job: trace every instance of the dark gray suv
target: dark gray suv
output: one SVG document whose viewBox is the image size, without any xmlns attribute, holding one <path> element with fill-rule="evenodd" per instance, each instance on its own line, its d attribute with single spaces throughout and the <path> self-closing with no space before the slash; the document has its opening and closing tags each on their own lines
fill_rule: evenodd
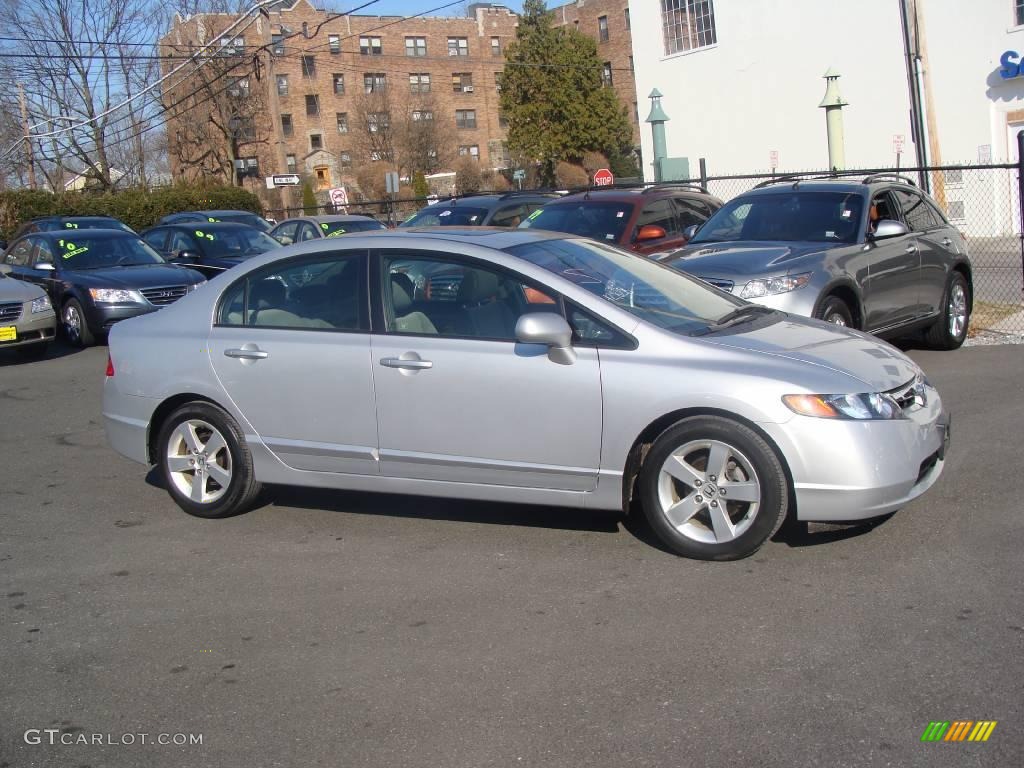
<svg viewBox="0 0 1024 768">
<path fill-rule="evenodd" d="M 776 309 L 818 318 L 890 338 L 922 329 L 933 347 L 955 350 L 966 339 L 972 304 L 972 270 L 963 236 L 949 222 L 931 198 L 906 178 L 878 173 L 859 181 L 843 177 L 785 178 L 768 181 L 728 202 L 693 234 L 686 248 L 660 256 L 659 260 L 744 299 Z"/>
</svg>

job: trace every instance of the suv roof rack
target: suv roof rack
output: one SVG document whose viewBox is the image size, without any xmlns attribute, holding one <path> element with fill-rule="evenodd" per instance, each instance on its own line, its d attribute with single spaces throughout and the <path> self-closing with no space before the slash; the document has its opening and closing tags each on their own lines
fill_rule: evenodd
<svg viewBox="0 0 1024 768">
<path fill-rule="evenodd" d="M 899 174 L 895 172 L 884 172 L 880 173 L 872 174 L 863 179 L 862 183 L 866 184 L 885 179 L 895 180 L 913 186 L 917 186 L 913 179 Z"/>
<path fill-rule="evenodd" d="M 835 179 L 843 176 L 858 175 L 860 172 L 838 171 L 827 172 L 829 173 L 813 172 L 808 172 L 789 174 L 768 179 L 757 184 L 754 189 L 762 188 L 776 184 L 793 182 L 794 187 L 802 181 L 806 181 L 828 179 Z"/>
<path fill-rule="evenodd" d="M 519 196 L 532 196 L 555 197 L 560 196 L 558 192 L 553 190 L 515 190 L 503 193 L 499 193 L 499 199 L 503 200 Z"/>
<path fill-rule="evenodd" d="M 657 182 L 645 185 L 641 193 L 644 194 L 661 189 L 670 189 L 677 188 L 706 193 L 704 189 L 698 185 L 685 182 L 676 182 L 670 181 L 668 182 Z"/>
</svg>

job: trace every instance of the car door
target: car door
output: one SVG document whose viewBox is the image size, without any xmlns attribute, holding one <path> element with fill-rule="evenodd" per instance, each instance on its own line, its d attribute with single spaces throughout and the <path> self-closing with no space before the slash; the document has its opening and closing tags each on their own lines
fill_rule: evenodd
<svg viewBox="0 0 1024 768">
<path fill-rule="evenodd" d="M 47 292 L 54 307 L 59 307 L 61 298 L 61 278 L 58 269 L 60 265 L 56 263 L 51 242 L 45 237 L 31 238 L 36 242 L 31 257 L 31 269 L 28 273 L 31 277 L 22 279 L 26 279 L 37 284 Z"/>
<path fill-rule="evenodd" d="M 920 274 L 920 255 L 916 234 L 908 223 L 911 232 L 901 236 L 869 241 L 868 277 L 866 285 L 862 287 L 865 313 L 865 329 L 873 331 L 907 322 L 916 315 L 918 304 L 918 285 Z M 884 191 L 873 195 L 870 205 L 879 213 L 879 220 L 889 219 L 906 223 L 902 210 L 891 191 Z"/>
<path fill-rule="evenodd" d="M 284 245 L 293 244 L 296 240 L 296 233 L 299 222 L 295 221 L 289 221 L 281 224 L 274 230 L 273 235 L 280 242 Z"/>
<path fill-rule="evenodd" d="M 927 217 L 927 226 L 917 238 L 921 249 L 921 269 L 918 295 L 920 308 L 919 315 L 926 316 L 937 314 L 941 309 L 948 275 L 952 265 L 965 249 L 965 244 L 959 232 L 947 221 L 945 217 L 929 198 L 922 194 L 923 205 L 921 209 L 922 221 Z"/>
<path fill-rule="evenodd" d="M 320 234 L 316 226 L 309 222 L 304 221 L 299 224 L 297 232 L 296 242 L 303 242 L 319 238 Z"/>
<path fill-rule="evenodd" d="M 209 339 L 208 352 L 221 386 L 249 426 L 242 426 L 247 436 L 254 434 L 285 464 L 296 469 L 355 474 L 376 474 L 377 425 L 371 368 L 365 251 L 335 250 L 275 262 L 236 281 L 224 292 Z"/>
<path fill-rule="evenodd" d="M 646 254 L 670 250 L 681 247 L 685 244 L 673 204 L 669 197 L 647 202 L 643 207 L 634 226 L 631 248 L 637 253 Z M 647 225 L 654 225 L 664 230 L 665 235 L 655 239 L 640 240 L 641 229 Z"/>
<path fill-rule="evenodd" d="M 602 421 L 600 374 L 596 348 L 578 348 L 576 362 L 564 366 L 548 360 L 546 347 L 516 343 L 514 331 L 518 317 L 528 312 L 560 311 L 560 305 L 537 295 L 551 292 L 489 262 L 433 253 L 388 250 L 377 255 L 375 278 L 375 332 L 372 337 L 372 357 L 382 475 L 477 484 L 580 491 L 592 491 L 598 477 Z M 411 300 L 411 274 L 437 273 L 458 274 L 458 294 L 437 292 L 429 299 Z"/>
</svg>

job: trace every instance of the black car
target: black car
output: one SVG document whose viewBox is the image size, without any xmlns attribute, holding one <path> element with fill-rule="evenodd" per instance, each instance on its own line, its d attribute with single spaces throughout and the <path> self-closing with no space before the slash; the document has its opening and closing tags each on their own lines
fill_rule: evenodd
<svg viewBox="0 0 1024 768">
<path fill-rule="evenodd" d="M 57 311 L 69 342 L 86 347 L 106 333 L 118 321 L 154 311 L 175 301 L 206 281 L 201 274 L 185 267 L 169 264 L 136 234 L 117 230 L 90 229 L 73 232 L 39 232 L 23 236 L 14 242 L 3 255 L 3 262 L 11 267 L 11 276 L 44 287 Z"/>
<path fill-rule="evenodd" d="M 213 277 L 246 259 L 282 246 L 279 242 L 269 235 L 252 227 L 237 223 L 218 222 L 214 223 L 182 223 L 154 227 L 142 233 L 143 240 L 162 255 L 167 261 L 191 267 L 209 277 Z"/>
<path fill-rule="evenodd" d="M 272 228 L 273 224 L 257 214 L 248 211 L 230 210 L 201 210 L 199 211 L 190 211 L 167 215 L 160 219 L 159 225 L 196 222 L 207 223 L 230 222 L 242 224 L 267 232 Z"/>
<path fill-rule="evenodd" d="M 44 216 L 33 218 L 20 226 L 13 237 L 12 241 L 24 235 L 39 232 L 64 231 L 86 229 L 109 229 L 135 233 L 133 229 L 123 222 L 113 217 L 105 216 Z M 6 249 L 8 244 L 4 241 L 0 241 L 0 248 Z"/>
<path fill-rule="evenodd" d="M 516 227 L 534 212 L 558 197 L 556 193 L 511 192 L 502 194 L 474 195 L 437 202 L 422 209 L 399 225 L 401 227 L 445 226 L 481 226 Z"/>
</svg>

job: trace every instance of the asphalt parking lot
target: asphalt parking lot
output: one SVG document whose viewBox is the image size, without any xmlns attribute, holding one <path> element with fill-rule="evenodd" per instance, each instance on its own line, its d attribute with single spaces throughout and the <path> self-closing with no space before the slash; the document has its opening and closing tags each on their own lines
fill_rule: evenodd
<svg viewBox="0 0 1024 768">
<path fill-rule="evenodd" d="M 25 364 L 9 350 L 0 357 L 0 766 L 333 766 L 860 766 L 1011 766 L 1024 762 L 1024 478 L 1020 457 L 1024 424 L 1024 347 L 992 346 L 942 353 L 912 351 L 955 414 L 953 442 L 945 475 L 927 496 L 878 526 L 828 527 L 787 534 L 744 562 L 704 563 L 682 560 L 655 547 L 642 524 L 610 515 L 541 508 L 276 488 L 257 511 L 224 521 L 189 518 L 136 466 L 105 447 L 99 399 L 107 349 L 54 349 L 47 360 Z M 921 743 L 930 720 L 998 720 L 987 743 Z M 202 745 L 141 744 L 141 734 L 201 734 Z M 26 744 L 27 730 L 59 729 L 54 743 Z M 73 743 L 98 733 L 105 745 Z"/>
</svg>

